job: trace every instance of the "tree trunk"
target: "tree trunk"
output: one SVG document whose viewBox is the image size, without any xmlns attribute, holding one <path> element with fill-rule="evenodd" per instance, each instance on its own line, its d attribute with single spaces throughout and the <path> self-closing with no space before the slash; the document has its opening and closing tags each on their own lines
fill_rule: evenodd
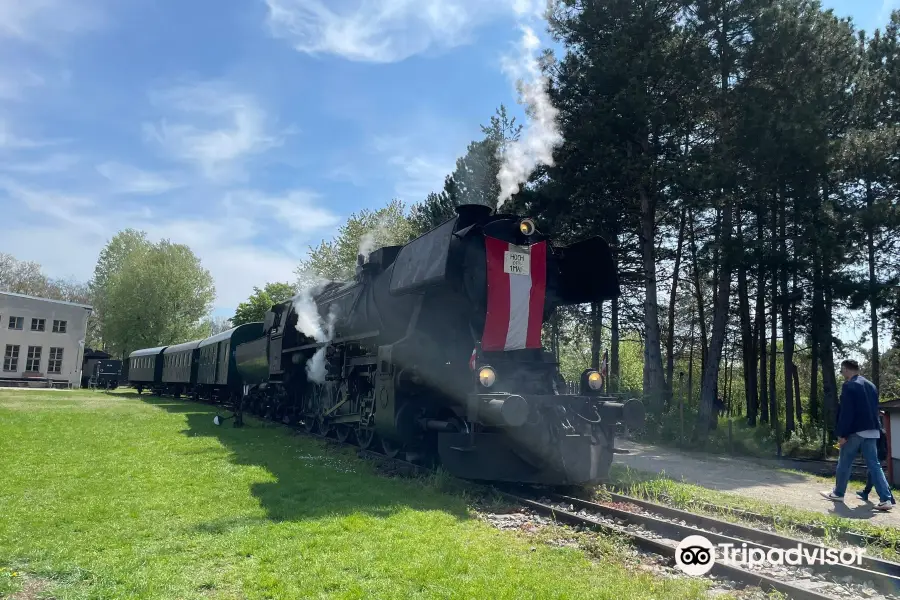
<svg viewBox="0 0 900 600">
<path fill-rule="evenodd" d="M 721 249 L 718 243 L 713 249 L 712 276 L 712 280 L 713 284 L 711 297 L 715 299 L 717 295 L 719 279 L 719 271 L 718 271 L 721 259 Z M 720 234 L 722 227 L 722 211 L 717 206 L 715 216 L 715 227 L 713 233 L 714 239 L 721 239 Z"/>
<path fill-rule="evenodd" d="M 778 282 L 778 269 L 773 265 L 772 271 L 771 304 L 770 343 L 769 398 L 770 422 L 775 432 L 777 453 L 780 457 L 781 441 L 779 426 L 779 420 L 777 400 L 777 308 Z M 777 206 L 773 204 L 772 217 L 772 242 L 774 247 L 777 239 Z"/>
<path fill-rule="evenodd" d="M 833 352 L 833 345 L 831 283 L 832 271 L 831 248 L 826 244 L 817 245 L 817 250 L 814 254 L 814 282 L 818 283 L 814 290 L 814 308 L 818 309 L 816 314 L 817 328 L 817 338 L 821 361 L 823 388 L 823 428 L 826 445 L 834 440 L 834 430 L 836 422 L 838 404 L 836 375 Z M 823 188 L 823 198 L 828 199 L 827 180 Z M 820 225 L 817 212 L 813 220 L 814 228 Z"/>
<path fill-rule="evenodd" d="M 813 261 L 812 284 L 812 308 L 810 334 L 811 356 L 810 396 L 809 404 L 810 416 L 813 422 L 821 422 L 825 424 L 825 411 L 820 406 L 818 384 L 818 374 L 822 352 L 822 343 L 824 339 L 822 330 L 824 309 L 823 304 L 824 295 L 822 291 L 823 285 L 822 277 L 821 256 L 822 247 L 815 235 L 818 220 L 816 212 L 812 219 L 812 229 L 809 233 Z"/>
<path fill-rule="evenodd" d="M 620 348 L 619 325 L 619 303 L 618 298 L 614 298 L 611 303 L 611 321 L 610 325 L 611 329 L 610 351 L 609 377 L 612 384 L 612 391 L 619 391 L 620 377 L 620 356 L 619 352 Z"/>
<path fill-rule="evenodd" d="M 728 400 L 726 404 L 727 410 L 727 414 L 730 418 L 733 413 L 734 402 L 733 401 L 733 389 L 735 365 L 735 355 L 737 347 L 737 343 L 733 343 L 732 346 L 729 372 L 727 380 L 727 394 Z"/>
<path fill-rule="evenodd" d="M 815 294 L 815 289 L 819 285 L 815 280 L 814 274 L 814 292 L 812 324 L 810 331 L 811 359 L 810 391 L 809 396 L 809 409 L 810 421 L 814 423 L 819 422 L 818 370 L 819 368 L 819 340 L 817 313 Z"/>
<path fill-rule="evenodd" d="M 866 188 L 867 222 L 866 233 L 868 266 L 870 317 L 872 343 L 870 377 L 876 388 L 880 388 L 880 363 L 878 309 L 879 305 L 878 292 L 878 285 L 876 275 L 874 229 L 875 231 L 875 221 L 873 213 L 874 197 L 870 181 L 866 181 Z"/>
<path fill-rule="evenodd" d="M 799 373 L 797 365 L 792 363 L 791 365 L 791 369 L 793 385 L 794 396 L 797 401 L 798 407 L 800 404 L 799 400 L 800 396 L 800 382 Z M 800 422 L 799 417 L 797 424 L 799 428 Z"/>
<path fill-rule="evenodd" d="M 594 302 L 591 305 L 591 314 L 590 312 L 592 334 L 591 339 L 591 368 L 598 371 L 600 367 L 601 335 L 602 329 L 602 303 Z"/>
<path fill-rule="evenodd" d="M 833 352 L 833 334 L 831 317 L 833 301 L 830 281 L 824 279 L 824 294 L 823 333 L 821 342 L 822 354 L 823 388 L 824 396 L 824 404 L 826 419 L 826 425 L 830 438 L 833 439 L 833 433 L 836 422 L 838 404 L 836 374 Z M 823 269 L 830 269 L 830 262 L 823 262 Z"/>
<path fill-rule="evenodd" d="M 755 361 L 755 346 L 753 333 L 751 325 L 748 285 L 747 281 L 748 275 L 746 259 L 746 254 L 742 253 L 738 269 L 738 288 L 741 334 L 741 344 L 748 422 L 750 426 L 755 426 L 757 417 L 757 383 Z M 737 220 L 737 234 L 739 242 L 743 245 L 743 234 L 740 216 Z"/>
<path fill-rule="evenodd" d="M 690 345 L 688 371 L 688 394 L 685 401 L 688 405 L 692 402 L 693 394 L 693 384 L 694 362 L 695 334 L 695 325 L 696 317 L 692 314 L 690 333 Z"/>
<path fill-rule="evenodd" d="M 783 346 L 783 361 L 785 404 L 785 439 L 789 439 L 795 428 L 795 413 L 791 372 L 791 366 L 793 362 L 793 352 L 791 334 L 791 326 L 789 322 L 790 306 L 790 298 L 788 292 L 788 255 L 786 241 L 786 222 L 787 218 L 786 201 L 782 192 L 779 214 L 779 238 L 780 272 L 781 310 Z"/>
<path fill-rule="evenodd" d="M 667 357 L 666 372 L 666 379 L 668 395 L 671 397 L 673 392 L 674 356 L 675 313 L 677 297 L 677 289 L 680 277 L 681 262 L 686 223 L 686 209 L 682 208 L 679 229 L 672 280 L 668 310 L 668 317 L 666 341 L 666 353 Z"/>
<path fill-rule="evenodd" d="M 644 349 L 644 369 L 643 378 L 644 396 L 649 399 L 649 406 L 659 412 L 661 400 L 665 390 L 665 380 L 662 362 L 658 313 L 655 236 L 656 232 L 656 216 L 655 203 L 647 189 L 640 188 L 641 223 L 641 241 L 645 286 L 644 315 L 645 334 Z"/>
<path fill-rule="evenodd" d="M 803 424 L 803 413 L 799 385 L 799 375 L 796 364 L 793 364 L 793 357 L 795 356 L 796 334 L 796 321 L 798 294 L 798 276 L 796 262 L 793 270 L 792 283 L 790 321 L 790 345 L 792 352 L 792 361 L 795 379 L 794 399 L 796 414 L 796 423 L 795 427 L 798 428 Z M 799 233 L 795 231 L 795 239 L 799 238 Z"/>
<path fill-rule="evenodd" d="M 759 362 L 759 390 L 757 404 L 760 410 L 760 422 L 769 423 L 769 409 L 767 367 L 765 297 L 767 274 L 762 257 L 760 257 L 757 278 L 756 319 L 756 328 L 758 332 Z M 761 206 L 757 222 L 758 243 L 761 249 L 764 240 L 763 225 L 763 210 Z"/>
<path fill-rule="evenodd" d="M 701 286 L 701 280 L 697 256 L 698 255 L 694 227 L 694 214 L 689 214 L 689 226 L 690 242 L 692 258 L 692 272 L 698 315 L 698 324 L 700 329 L 701 345 L 701 371 L 705 370 L 708 342 L 705 313 L 703 290 Z"/>
<path fill-rule="evenodd" d="M 707 439 L 714 400 L 716 395 L 720 362 L 725 338 L 729 308 L 732 269 L 731 246 L 733 203 L 727 199 L 724 203 L 719 245 L 722 264 L 718 272 L 719 279 L 714 307 L 713 328 L 709 351 L 704 369 L 701 397 L 695 434 L 696 439 L 703 440 Z"/>
</svg>

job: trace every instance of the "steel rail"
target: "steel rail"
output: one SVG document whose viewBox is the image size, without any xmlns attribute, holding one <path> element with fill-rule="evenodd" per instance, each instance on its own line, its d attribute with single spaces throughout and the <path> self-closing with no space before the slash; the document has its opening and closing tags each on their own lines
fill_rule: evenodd
<svg viewBox="0 0 900 600">
<path fill-rule="evenodd" d="M 581 515 L 530 499 L 504 493 L 510 500 L 528 507 L 542 514 L 549 516 L 558 521 L 577 526 L 583 526 L 602 533 L 624 536 L 635 546 L 643 550 L 674 560 L 676 552 L 675 546 L 660 540 L 651 538 L 623 528 L 614 527 L 590 517 Z M 798 586 L 758 573 L 720 562 L 716 562 L 709 573 L 749 586 L 757 586 L 766 591 L 778 591 L 795 600 L 837 600 L 836 597 Z"/>
</svg>

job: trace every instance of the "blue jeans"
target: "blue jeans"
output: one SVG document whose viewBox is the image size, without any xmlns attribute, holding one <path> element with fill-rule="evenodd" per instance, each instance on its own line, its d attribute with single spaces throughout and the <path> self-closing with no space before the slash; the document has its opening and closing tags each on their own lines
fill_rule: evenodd
<svg viewBox="0 0 900 600">
<path fill-rule="evenodd" d="M 873 482 L 881 502 L 888 501 L 892 498 L 888 483 L 877 457 L 877 440 L 873 438 L 863 438 L 855 433 L 849 436 L 841 449 L 836 470 L 836 484 L 834 490 L 835 494 L 843 497 L 850 479 L 852 462 L 861 450 L 868 472 L 873 478 Z"/>
</svg>

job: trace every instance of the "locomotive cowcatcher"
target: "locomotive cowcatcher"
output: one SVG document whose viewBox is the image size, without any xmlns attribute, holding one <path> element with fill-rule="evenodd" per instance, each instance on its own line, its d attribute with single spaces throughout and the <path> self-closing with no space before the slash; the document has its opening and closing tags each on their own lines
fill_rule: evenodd
<svg viewBox="0 0 900 600">
<path fill-rule="evenodd" d="M 410 460 L 437 461 L 453 475 L 468 479 L 561 485 L 586 484 L 606 478 L 612 459 L 616 424 L 639 428 L 644 420 L 643 404 L 635 398 L 623 402 L 602 394 L 602 375 L 589 369 L 583 372 L 579 394 L 564 395 L 557 361 L 542 346 L 542 328 L 558 307 L 613 299 L 620 294 L 616 268 L 607 242 L 596 236 L 565 247 L 554 247 L 529 218 L 494 213 L 484 205 L 458 206 L 457 215 L 404 246 L 383 247 L 360 259 L 352 281 L 323 283 L 272 309 L 265 316 L 263 337 L 238 345 L 233 352 L 244 390 L 242 404 L 247 410 L 336 436 L 342 441 L 352 437 L 363 449 L 377 446 L 391 457 L 403 451 Z"/>
</svg>

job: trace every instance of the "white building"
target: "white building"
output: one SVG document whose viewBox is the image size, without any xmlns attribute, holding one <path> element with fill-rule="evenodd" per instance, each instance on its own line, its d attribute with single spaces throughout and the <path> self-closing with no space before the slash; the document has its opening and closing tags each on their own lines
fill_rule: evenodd
<svg viewBox="0 0 900 600">
<path fill-rule="evenodd" d="M 90 306 L 0 291 L 0 350 L 2 354 L 2 364 L 0 368 L 0 381 L 36 379 L 80 387 L 84 345 L 88 317 L 92 310 Z"/>
</svg>

